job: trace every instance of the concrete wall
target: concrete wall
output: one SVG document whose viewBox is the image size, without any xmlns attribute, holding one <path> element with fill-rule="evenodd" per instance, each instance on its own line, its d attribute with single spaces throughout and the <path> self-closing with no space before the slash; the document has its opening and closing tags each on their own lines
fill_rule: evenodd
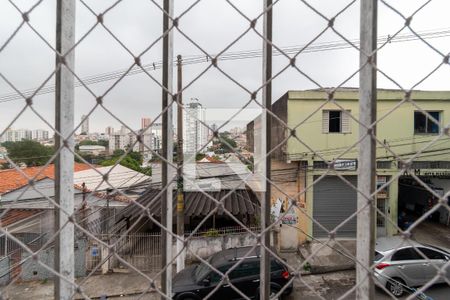
<svg viewBox="0 0 450 300">
<path fill-rule="evenodd" d="M 28 258 L 23 264 L 21 270 L 21 280 L 27 281 L 28 280 L 41 280 L 53 278 L 54 274 L 50 272 L 35 260 L 29 258 L 30 254 L 28 253 L 22 253 L 22 260 Z M 75 255 L 74 259 L 75 261 L 75 277 L 82 277 L 86 275 L 85 262 L 85 255 L 87 244 L 85 240 L 81 239 L 76 242 Z M 45 264 L 51 268 L 54 268 L 54 247 L 39 252 L 38 257 L 39 261 Z"/>
<path fill-rule="evenodd" d="M 247 124 L 246 131 L 246 150 L 247 150 L 253 153 L 255 145 L 254 144 L 254 121 L 251 121 L 251 122 Z"/>
<path fill-rule="evenodd" d="M 222 236 L 212 237 L 195 237 L 189 240 L 187 246 L 189 250 L 186 253 L 186 260 L 189 262 L 194 262 L 199 260 L 192 254 L 192 252 L 201 257 L 205 259 L 217 252 L 227 249 L 236 247 L 251 246 L 255 245 L 257 241 L 255 237 L 248 233 L 238 233 L 236 234 L 231 234 Z M 271 235 L 271 245 L 276 247 L 275 238 L 276 233 L 272 232 Z M 174 253 L 176 253 L 175 244 L 174 245 Z"/>
<path fill-rule="evenodd" d="M 306 195 L 302 191 L 304 190 L 306 181 L 304 169 L 300 162 L 287 163 L 279 160 L 272 160 L 271 166 L 272 168 L 272 180 L 275 184 L 272 186 L 271 195 L 271 202 L 274 203 L 279 199 L 283 202 L 284 209 L 287 210 L 290 201 L 296 201 L 298 208 L 293 208 L 297 216 L 297 224 L 281 224 L 284 222 L 280 222 L 280 246 L 281 250 L 289 251 L 293 251 L 297 250 L 298 245 L 306 241 L 308 229 L 308 222 L 306 200 Z"/>
<path fill-rule="evenodd" d="M 284 159 L 287 148 L 287 143 L 283 142 L 290 133 L 285 124 L 287 124 L 287 108 L 288 92 L 279 99 L 279 100 L 274 103 L 272 107 L 272 111 L 281 121 L 275 118 L 272 118 L 271 137 L 271 149 L 278 147 L 274 151 L 271 155 L 272 159 L 280 160 Z M 281 144 L 282 142 L 282 146 L 276 147 Z"/>
</svg>

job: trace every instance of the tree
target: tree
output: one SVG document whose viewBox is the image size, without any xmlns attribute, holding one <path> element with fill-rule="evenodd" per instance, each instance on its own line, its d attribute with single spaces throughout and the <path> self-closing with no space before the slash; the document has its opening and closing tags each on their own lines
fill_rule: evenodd
<svg viewBox="0 0 450 300">
<path fill-rule="evenodd" d="M 118 157 L 122 156 L 125 152 L 125 151 L 121 149 L 117 149 L 113 151 L 113 156 L 116 157 L 116 156 Z"/>
<path fill-rule="evenodd" d="M 141 153 L 132 151 L 127 155 L 129 156 L 138 162 L 140 166 L 143 162 L 143 157 Z"/>
<path fill-rule="evenodd" d="M 196 156 L 196 161 L 202 160 L 202 159 L 206 157 L 206 155 L 202 153 L 197 153 Z"/>
<path fill-rule="evenodd" d="M 15 163 L 24 163 L 28 166 L 39 166 L 43 165 L 50 159 L 54 152 L 53 148 L 42 145 L 38 142 L 30 140 L 22 140 L 24 141 L 4 143 L 5 148 L 7 149 L 9 158 Z"/>
<path fill-rule="evenodd" d="M 100 140 L 96 143 L 98 143 L 98 145 L 103 146 L 106 148 L 109 148 L 109 141 L 107 140 Z"/>
<path fill-rule="evenodd" d="M 151 170 L 150 166 L 145 168 L 141 167 L 142 161 L 143 159 L 141 154 L 137 152 L 133 152 L 128 153 L 119 163 L 121 165 L 136 171 L 147 175 L 151 175 Z M 115 164 L 121 157 L 125 152 L 122 150 L 116 150 L 111 158 L 100 162 L 100 165 L 105 166 L 110 166 Z"/>
<path fill-rule="evenodd" d="M 224 132 L 219 134 L 219 139 L 217 139 L 213 142 L 213 146 L 217 151 L 219 153 L 226 153 L 233 152 L 233 149 L 237 147 L 237 143 L 230 137 L 230 133 L 228 132 Z"/>
</svg>

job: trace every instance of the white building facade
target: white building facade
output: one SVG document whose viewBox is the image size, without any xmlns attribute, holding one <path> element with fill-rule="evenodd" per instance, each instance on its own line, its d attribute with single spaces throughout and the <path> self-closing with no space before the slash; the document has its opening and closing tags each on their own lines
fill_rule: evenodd
<svg viewBox="0 0 450 300">
<path fill-rule="evenodd" d="M 49 132 L 47 130 L 37 129 L 36 130 L 32 130 L 31 138 L 34 140 L 39 141 L 44 141 L 49 139 Z"/>
<path fill-rule="evenodd" d="M 88 134 L 89 134 L 89 118 L 84 115 L 81 118 L 81 133 Z"/>
<path fill-rule="evenodd" d="M 194 154 L 198 152 L 204 152 L 208 150 L 204 147 L 207 143 L 208 139 L 208 129 L 205 125 L 205 110 L 199 102 L 190 102 L 185 106 L 183 133 L 183 149 L 184 153 L 189 154 Z"/>
</svg>

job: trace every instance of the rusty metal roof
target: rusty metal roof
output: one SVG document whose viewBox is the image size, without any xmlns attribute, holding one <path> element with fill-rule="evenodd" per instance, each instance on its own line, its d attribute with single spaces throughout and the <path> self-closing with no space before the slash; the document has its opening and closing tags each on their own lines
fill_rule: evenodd
<svg viewBox="0 0 450 300">
<path fill-rule="evenodd" d="M 234 215 L 243 214 L 248 214 L 253 215 L 258 213 L 259 201 L 255 194 L 251 191 L 246 189 L 241 189 L 230 192 L 232 190 L 223 190 L 211 192 L 204 192 L 211 197 L 207 197 L 204 193 L 196 191 L 185 192 L 185 216 L 204 216 L 208 214 L 216 207 L 216 203 L 210 198 L 212 198 L 218 201 L 224 198 L 224 207 Z M 161 214 L 161 190 L 157 189 L 150 189 L 137 199 L 136 202 L 150 209 L 150 213 L 159 217 Z M 143 211 L 141 207 L 135 203 L 131 203 L 120 212 L 120 216 L 125 217 L 131 216 L 132 217 L 141 215 Z M 176 204 L 176 191 L 173 194 L 173 204 L 174 214 L 175 216 Z M 223 208 L 219 208 L 217 212 L 218 215 L 223 215 L 224 211 Z"/>
</svg>

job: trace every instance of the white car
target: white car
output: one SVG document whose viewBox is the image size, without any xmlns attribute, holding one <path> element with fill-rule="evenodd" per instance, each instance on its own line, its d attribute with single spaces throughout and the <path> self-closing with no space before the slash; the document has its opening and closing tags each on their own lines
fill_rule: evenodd
<svg viewBox="0 0 450 300">
<path fill-rule="evenodd" d="M 378 238 L 375 248 L 375 272 L 376 284 L 387 288 L 394 296 L 399 297 L 403 295 L 407 287 L 416 287 L 424 285 L 434 278 L 445 265 L 445 275 L 438 278 L 434 283 L 441 283 L 445 282 L 445 277 L 450 282 L 450 250 L 423 244 L 413 241 L 402 243 L 401 237 L 394 237 L 390 238 Z"/>
</svg>

